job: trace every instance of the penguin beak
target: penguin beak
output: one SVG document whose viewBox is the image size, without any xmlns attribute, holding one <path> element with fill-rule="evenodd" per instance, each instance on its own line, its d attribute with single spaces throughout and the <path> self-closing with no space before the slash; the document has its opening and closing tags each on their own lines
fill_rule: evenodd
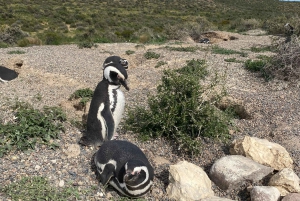
<svg viewBox="0 0 300 201">
<path fill-rule="evenodd" d="M 124 177 L 124 181 L 127 182 L 129 181 L 131 177 L 132 177 L 131 172 L 127 172 Z"/>
<path fill-rule="evenodd" d="M 125 88 L 128 92 L 129 90 L 129 88 L 125 79 L 121 78 L 118 74 L 118 78 L 120 82 Z"/>
</svg>

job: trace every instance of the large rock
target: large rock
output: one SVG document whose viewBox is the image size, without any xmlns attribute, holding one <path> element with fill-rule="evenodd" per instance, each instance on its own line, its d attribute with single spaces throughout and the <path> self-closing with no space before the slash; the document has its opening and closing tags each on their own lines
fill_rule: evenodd
<svg viewBox="0 0 300 201">
<path fill-rule="evenodd" d="M 219 159 L 214 163 L 210 170 L 210 177 L 214 183 L 222 189 L 225 190 L 229 189 L 230 190 L 239 186 L 247 181 L 258 181 L 260 180 L 272 172 L 273 172 L 273 168 L 267 167 L 260 164 L 250 159 L 243 156 L 237 155 L 232 155 L 230 156 L 226 156 Z"/>
<path fill-rule="evenodd" d="M 289 194 L 282 199 L 282 201 L 300 201 L 300 193 L 291 193 Z"/>
<path fill-rule="evenodd" d="M 232 154 L 242 155 L 252 159 L 253 160 L 261 164 L 269 166 L 277 170 L 280 170 L 284 168 L 293 168 L 293 161 L 288 153 L 285 148 L 278 144 L 270 142 L 267 140 L 254 137 L 245 136 L 244 139 L 235 140 L 232 145 L 230 152 Z"/>
<path fill-rule="evenodd" d="M 213 196 L 214 193 L 211 188 L 211 182 L 209 178 L 205 172 L 199 167 L 193 164 L 186 161 L 182 161 L 170 166 L 169 175 L 169 184 L 166 190 L 169 198 L 174 199 L 180 201 L 186 201 L 199 200 L 204 198 Z"/>
<path fill-rule="evenodd" d="M 280 192 L 282 196 L 284 196 L 290 193 L 300 193 L 299 178 L 293 171 L 292 169 L 286 168 L 285 168 L 273 176 L 271 178 L 269 182 L 269 186 L 275 186 Z"/>
<path fill-rule="evenodd" d="M 278 201 L 280 198 L 280 193 L 278 189 L 274 187 L 268 186 L 254 186 L 250 193 L 251 201 Z"/>
</svg>

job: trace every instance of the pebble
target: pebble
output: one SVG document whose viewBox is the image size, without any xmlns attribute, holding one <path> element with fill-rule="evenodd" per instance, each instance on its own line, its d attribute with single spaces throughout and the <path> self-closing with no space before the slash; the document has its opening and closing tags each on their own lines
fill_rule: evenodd
<svg viewBox="0 0 300 201">
<path fill-rule="evenodd" d="M 63 187 L 64 185 L 64 180 L 60 180 L 59 183 L 59 187 Z"/>
<path fill-rule="evenodd" d="M 36 165 L 35 168 L 36 171 L 38 171 L 41 167 L 42 166 Z"/>
</svg>

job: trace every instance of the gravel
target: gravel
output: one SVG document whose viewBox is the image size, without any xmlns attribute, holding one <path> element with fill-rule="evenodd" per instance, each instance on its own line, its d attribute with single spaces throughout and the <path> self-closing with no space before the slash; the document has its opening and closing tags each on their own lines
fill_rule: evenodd
<svg viewBox="0 0 300 201">
<path fill-rule="evenodd" d="M 19 152 L 12 152 L 0 159 L 0 185 L 4 186 L 25 176 L 39 175 L 48 178 L 51 184 L 58 187 L 70 185 L 76 186 L 81 193 L 80 200 L 107 200 L 112 197 L 117 200 L 121 197 L 110 187 L 105 189 L 99 184 L 94 173 L 91 168 L 91 158 L 96 150 L 92 148 L 78 146 L 80 152 L 73 157 L 68 157 L 68 148 L 77 143 L 83 132 L 68 122 L 75 120 L 81 120 L 84 111 L 76 111 L 68 99 L 77 89 L 88 88 L 94 89 L 102 77 L 102 64 L 106 57 L 113 55 L 118 55 L 129 60 L 128 74 L 130 91 L 123 89 L 126 99 L 126 111 L 138 105 L 147 107 L 147 95 L 154 93 L 161 76 L 163 69 L 182 67 L 188 59 L 206 59 L 209 69 L 226 74 L 225 86 L 230 96 L 243 101 L 245 108 L 251 115 L 251 119 L 235 119 L 234 124 L 239 128 L 232 133 L 232 139 L 240 138 L 246 135 L 262 138 L 280 144 L 287 149 L 295 163 L 294 172 L 300 177 L 300 94 L 299 85 L 276 80 L 266 82 L 255 74 L 249 72 L 244 69 L 242 63 L 228 63 L 223 60 L 230 57 L 239 60 L 254 59 L 259 54 L 270 55 L 270 52 L 258 53 L 253 53 L 249 50 L 252 46 L 261 45 L 271 45 L 271 40 L 269 36 L 259 36 L 231 34 L 237 36 L 237 40 L 219 42 L 218 46 L 229 49 L 247 52 L 249 56 L 212 54 L 207 49 L 212 45 L 189 42 L 185 42 L 179 45 L 171 41 L 167 46 L 198 46 L 202 48 L 194 53 L 188 52 L 170 51 L 162 47 L 167 45 L 147 45 L 139 49 L 134 43 L 100 44 L 97 48 L 87 49 L 80 49 L 75 45 L 20 47 L 0 49 L 0 65 L 11 67 L 16 60 L 23 60 L 23 64 L 19 78 L 5 84 L 0 83 L 0 118 L 3 123 L 13 120 L 13 113 L 9 107 L 16 99 L 31 103 L 36 109 L 45 106 L 60 106 L 67 112 L 68 120 L 64 125 L 66 130 L 57 141 L 61 147 L 53 151 L 42 145 L 37 146 L 35 150 L 30 150 L 23 153 Z M 154 185 L 144 199 L 149 200 L 168 200 L 166 193 L 166 188 L 168 184 L 168 166 L 184 159 L 198 165 L 208 172 L 214 161 L 228 153 L 228 145 L 208 139 L 203 139 L 203 148 L 200 155 L 196 157 L 188 156 L 178 150 L 173 144 L 162 139 L 155 139 L 145 142 L 137 141 L 137 134 L 122 130 L 123 121 L 121 122 L 119 139 L 128 140 L 136 144 L 145 152 L 155 169 Z M 223 191 L 213 184 L 214 195 L 239 200 L 248 200 L 249 196 L 242 187 L 232 192 Z M 142 55 L 148 50 L 154 51 L 162 56 L 158 59 L 146 60 Z M 8 51 L 22 50 L 25 54 L 8 54 Z M 157 61 L 166 61 L 166 65 L 156 68 Z M 0 193 L 0 200 L 8 200 L 5 195 Z M 125 55 L 127 50 L 136 51 L 131 55 Z"/>
</svg>

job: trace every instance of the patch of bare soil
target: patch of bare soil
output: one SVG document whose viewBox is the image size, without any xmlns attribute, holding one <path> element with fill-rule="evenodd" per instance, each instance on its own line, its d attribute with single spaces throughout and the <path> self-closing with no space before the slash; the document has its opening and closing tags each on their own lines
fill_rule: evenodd
<svg viewBox="0 0 300 201">
<path fill-rule="evenodd" d="M 267 139 L 280 144 L 287 149 L 294 161 L 296 175 L 300 176 L 300 93 L 299 86 L 276 80 L 266 82 L 256 75 L 245 70 L 242 63 L 227 63 L 223 59 L 234 58 L 243 61 L 249 58 L 253 59 L 260 55 L 272 55 L 270 52 L 256 53 L 250 52 L 251 47 L 256 46 L 271 45 L 271 40 L 269 36 L 242 35 L 223 32 L 226 37 L 234 36 L 236 40 L 218 40 L 218 45 L 224 48 L 241 51 L 248 53 L 248 57 L 242 57 L 238 55 L 224 55 L 212 54 L 209 50 L 212 44 L 203 44 L 191 42 L 180 44 L 173 42 L 163 45 L 139 45 L 131 43 L 113 44 L 99 44 L 98 48 L 88 49 L 80 49 L 74 45 L 52 46 L 37 46 L 33 47 L 0 49 L 0 65 L 11 67 L 14 59 L 23 59 L 23 65 L 19 77 L 11 82 L 4 84 L 0 83 L 0 117 L 4 123 L 13 117 L 9 105 L 17 99 L 31 103 L 36 109 L 45 106 L 60 106 L 67 112 L 68 122 L 81 121 L 84 111 L 77 110 L 73 107 L 74 103 L 67 100 L 76 89 L 88 88 L 94 89 L 102 77 L 102 64 L 106 57 L 113 55 L 119 55 L 129 61 L 129 67 L 128 71 L 130 91 L 123 90 L 126 98 L 126 105 L 125 118 L 128 109 L 138 106 L 147 106 L 147 94 L 153 94 L 161 78 L 162 70 L 182 67 L 186 64 L 186 60 L 197 59 L 205 59 L 211 72 L 219 72 L 226 75 L 225 84 L 229 96 L 243 103 L 243 108 L 251 118 L 237 119 L 233 122 L 237 129 L 231 131 L 232 139 L 240 138 L 246 135 Z M 103 188 L 96 179 L 90 163 L 92 156 L 96 150 L 88 147 L 79 147 L 80 151 L 70 157 L 67 150 L 77 144 L 83 132 L 70 123 L 65 123 L 66 133 L 61 133 L 61 137 L 57 142 L 61 147 L 55 150 L 51 150 L 44 146 L 39 146 L 34 150 L 26 152 L 13 152 L 0 159 L 0 185 L 4 186 L 25 176 L 39 175 L 48 178 L 53 185 L 57 186 L 62 179 L 66 184 L 76 186 L 82 192 L 80 200 L 117 200 L 121 197 L 111 188 Z M 166 188 L 168 184 L 168 166 L 182 160 L 186 160 L 199 166 L 208 172 L 213 162 L 223 156 L 228 154 L 229 145 L 208 139 L 203 139 L 203 148 L 200 155 L 192 157 L 180 152 L 173 144 L 162 139 L 154 139 L 144 142 L 138 141 L 138 134 L 124 130 L 122 121 L 119 129 L 120 139 L 131 141 L 140 147 L 148 157 L 155 169 L 154 185 L 144 199 L 149 200 L 169 200 L 166 194 Z M 249 200 L 249 195 L 243 188 L 230 192 L 223 191 L 213 184 L 215 195 L 236 200 Z M 196 46 L 201 48 L 195 52 L 187 52 L 171 51 L 165 48 L 166 45 L 175 47 L 186 46 Z M 160 54 L 160 58 L 147 60 L 143 55 L 148 49 Z M 11 50 L 23 50 L 26 54 L 6 54 Z M 160 60 L 168 63 L 158 68 L 154 68 Z M 127 50 L 135 51 L 134 55 L 125 55 Z M 0 200 L 8 200 L 4 194 L 0 194 Z"/>
</svg>

